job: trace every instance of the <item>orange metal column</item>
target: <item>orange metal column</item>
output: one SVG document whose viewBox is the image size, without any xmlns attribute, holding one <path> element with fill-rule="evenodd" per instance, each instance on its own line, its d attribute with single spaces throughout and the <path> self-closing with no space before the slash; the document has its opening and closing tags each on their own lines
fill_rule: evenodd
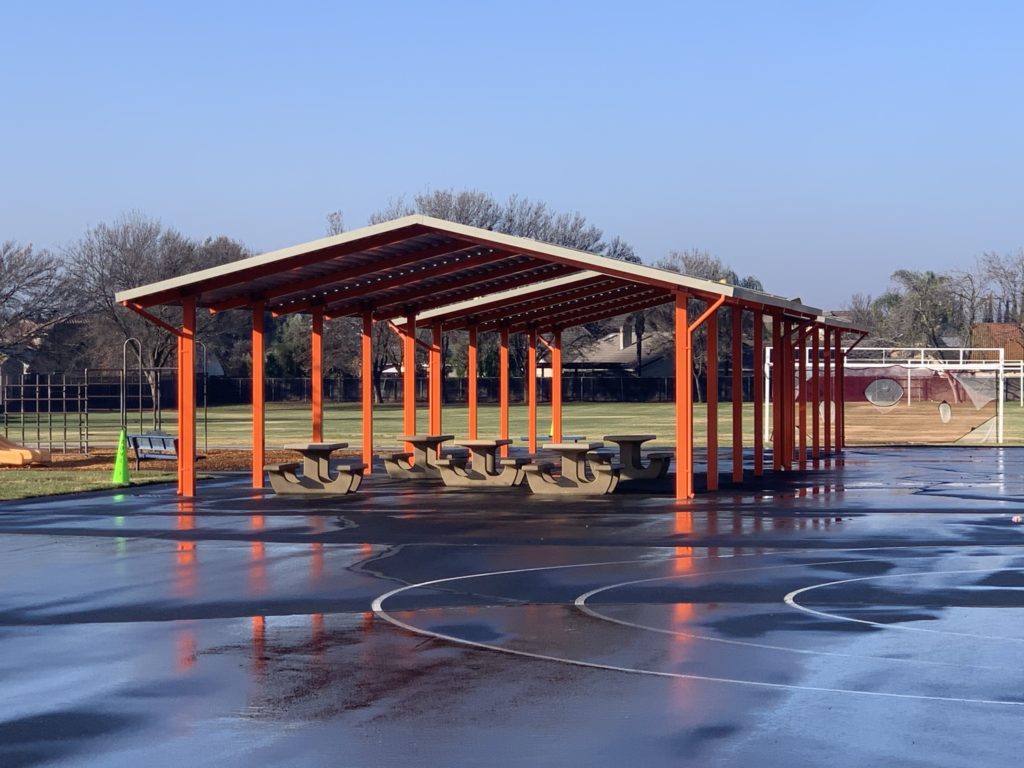
<svg viewBox="0 0 1024 768">
<path fill-rule="evenodd" d="M 761 310 L 755 310 L 753 314 L 754 318 L 753 329 L 753 361 L 752 365 L 753 385 L 753 435 L 754 477 L 763 477 L 764 419 L 764 358 L 763 339 L 764 327 L 763 314 Z"/>
<path fill-rule="evenodd" d="M 798 425 L 799 433 L 799 469 L 804 472 L 807 468 L 807 412 L 807 400 L 806 396 L 807 384 L 806 375 L 807 349 L 805 328 L 800 328 L 799 333 L 799 346 L 798 350 L 799 358 L 798 366 L 799 398 L 799 421 Z"/>
<path fill-rule="evenodd" d="M 312 308 L 311 353 L 311 388 L 312 410 L 312 442 L 321 442 L 323 438 L 323 369 L 322 365 L 324 313 L 323 306 Z"/>
<path fill-rule="evenodd" d="M 772 315 L 771 387 L 773 468 L 776 472 L 783 468 L 784 446 L 784 428 L 783 424 L 784 410 L 782 403 L 782 394 L 783 390 L 781 372 L 784 368 L 781 319 L 778 315 Z"/>
<path fill-rule="evenodd" d="M 362 462 L 366 464 L 365 474 L 372 474 L 372 468 L 374 451 L 373 440 L 373 397 L 372 338 L 373 322 L 372 313 L 368 312 L 364 314 L 361 337 L 362 401 Z"/>
<path fill-rule="evenodd" d="M 831 330 L 826 327 L 824 333 L 824 364 L 823 369 L 824 385 L 823 389 L 824 405 L 823 421 L 824 435 L 824 454 L 827 459 L 831 454 L 831 432 L 832 412 L 831 403 L 832 399 L 831 344 Z"/>
<path fill-rule="evenodd" d="M 836 453 L 842 453 L 844 448 L 844 429 L 845 407 L 844 378 L 844 355 L 842 349 L 842 330 L 837 328 L 835 332 L 835 380 L 834 389 L 835 411 L 835 438 L 834 443 Z"/>
<path fill-rule="evenodd" d="M 507 327 L 501 327 L 499 334 L 500 338 L 499 345 L 499 439 L 507 439 L 509 435 L 509 332 Z M 507 446 L 502 446 L 500 455 L 507 456 Z"/>
<path fill-rule="evenodd" d="M 253 305 L 252 312 L 252 438 L 253 445 L 252 466 L 252 488 L 264 488 L 265 434 L 265 396 L 264 363 L 265 352 L 264 345 L 264 304 L 261 300 Z"/>
<path fill-rule="evenodd" d="M 692 376 L 691 342 L 687 312 L 688 294 L 680 292 L 675 295 L 674 321 L 675 329 L 675 384 L 676 434 L 676 500 L 687 500 L 693 498 L 693 474 L 691 425 L 692 421 Z"/>
<path fill-rule="evenodd" d="M 467 365 L 467 405 L 468 439 L 477 439 L 478 427 L 477 378 L 478 356 L 478 350 L 477 327 L 469 327 L 468 332 Z"/>
<path fill-rule="evenodd" d="M 707 366 L 706 389 L 707 437 L 706 441 L 707 459 L 707 491 L 714 491 L 718 489 L 718 334 L 717 311 L 710 313 L 707 319 Z"/>
<path fill-rule="evenodd" d="M 537 450 L 537 382 L 536 378 L 537 368 L 537 335 L 535 329 L 530 329 L 528 334 L 527 367 L 528 433 L 529 451 L 534 454 Z"/>
<path fill-rule="evenodd" d="M 194 297 L 184 297 L 182 301 L 182 330 L 178 340 L 179 357 L 178 362 L 179 396 L 178 409 L 178 494 L 184 496 L 194 496 L 196 489 L 195 462 L 196 452 L 195 409 L 195 350 L 196 304 Z"/>
<path fill-rule="evenodd" d="M 176 360 L 178 367 L 178 374 L 176 377 L 176 407 L 178 411 L 178 433 L 180 437 L 181 430 L 180 426 L 181 422 L 183 396 L 182 392 L 183 388 L 183 378 L 180 372 L 183 355 L 182 344 L 182 335 L 181 331 L 175 331 L 176 349 Z M 177 495 L 187 495 L 185 491 L 186 484 L 184 470 L 184 464 L 178 461 L 177 474 Z"/>
<path fill-rule="evenodd" d="M 732 377 L 731 387 L 732 395 L 732 478 L 735 483 L 742 483 L 744 478 L 743 465 L 742 384 L 742 308 L 734 305 L 731 309 L 732 335 L 732 349 L 731 353 Z"/>
<path fill-rule="evenodd" d="M 561 339 L 561 329 L 554 329 L 550 352 L 552 377 L 551 384 L 551 442 L 559 443 L 562 439 L 562 362 Z"/>
<path fill-rule="evenodd" d="M 417 431 L 416 416 L 416 321 L 415 313 L 406 313 L 406 321 L 402 331 L 403 359 L 403 430 L 406 435 L 415 435 Z M 404 449 L 407 453 L 413 450 L 412 444 L 407 442 Z"/>
<path fill-rule="evenodd" d="M 812 327 L 812 363 L 811 384 L 812 398 L 811 402 L 812 412 L 812 460 L 813 468 L 818 469 L 820 465 L 820 410 L 821 406 L 820 379 L 820 327 L 815 323 Z"/>
<path fill-rule="evenodd" d="M 440 322 L 434 322 L 432 326 L 432 341 L 429 352 L 429 434 L 438 435 L 442 433 L 442 390 L 443 382 L 442 359 L 442 327 Z M 438 454 L 440 451 L 440 446 L 438 446 Z"/>
</svg>

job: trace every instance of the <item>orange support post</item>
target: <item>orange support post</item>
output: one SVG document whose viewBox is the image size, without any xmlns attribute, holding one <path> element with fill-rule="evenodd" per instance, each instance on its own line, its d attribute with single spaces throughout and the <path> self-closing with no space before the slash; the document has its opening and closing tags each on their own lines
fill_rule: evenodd
<svg viewBox="0 0 1024 768">
<path fill-rule="evenodd" d="M 781 373 L 784 367 L 781 319 L 779 315 L 772 315 L 771 389 L 773 469 L 780 472 L 783 468 L 784 448 L 784 414 L 782 378 Z"/>
<path fill-rule="evenodd" d="M 253 445 L 252 468 L 252 488 L 264 488 L 265 434 L 265 396 L 264 363 L 265 354 L 264 341 L 264 302 L 255 302 L 252 308 L 252 438 Z"/>
<path fill-rule="evenodd" d="M 182 319 L 181 356 L 179 360 L 179 377 L 181 381 L 181 393 L 182 399 L 179 403 L 179 437 L 178 458 L 180 481 L 180 496 L 194 496 L 196 489 L 195 463 L 196 459 L 195 388 L 195 343 L 196 321 L 196 301 L 193 296 L 182 298 Z"/>
<path fill-rule="evenodd" d="M 478 346 L 477 329 L 475 326 L 468 328 L 467 368 L 467 405 L 468 439 L 477 439 L 478 427 L 478 399 L 477 395 L 478 355 Z"/>
<path fill-rule="evenodd" d="M 801 473 L 807 469 L 807 334 L 804 329 L 800 329 L 800 343 L 799 350 L 800 358 L 797 377 L 799 384 L 800 399 L 799 414 L 800 422 L 797 426 L 800 430 L 799 459 Z"/>
<path fill-rule="evenodd" d="M 812 328 L 812 359 L 811 386 L 812 398 L 811 402 L 812 414 L 812 467 L 817 470 L 820 466 L 820 409 L 821 405 L 820 380 L 820 328 L 816 323 Z"/>
<path fill-rule="evenodd" d="M 373 380 L 372 357 L 372 340 L 373 320 L 371 312 L 366 312 L 363 317 L 361 337 L 362 413 L 362 462 L 366 464 L 365 474 L 372 474 L 372 468 L 374 451 L 373 440 Z"/>
<path fill-rule="evenodd" d="M 509 437 L 509 332 L 507 327 L 501 327 L 499 333 L 499 439 L 505 439 Z M 507 446 L 501 446 L 501 456 L 508 456 Z"/>
<path fill-rule="evenodd" d="M 763 477 L 764 427 L 764 352 L 763 345 L 764 323 L 762 310 L 754 310 L 753 337 L 753 435 L 754 477 Z"/>
<path fill-rule="evenodd" d="M 687 306 L 688 294 L 679 291 L 675 296 L 674 320 L 675 330 L 675 379 L 676 441 L 676 501 L 693 499 L 693 453 L 691 428 L 692 422 L 692 381 L 691 336 L 688 323 Z"/>
<path fill-rule="evenodd" d="M 842 330 L 837 328 L 835 332 L 835 375 L 834 390 L 835 412 L 835 435 L 834 444 L 836 453 L 842 453 L 844 446 L 844 415 L 845 407 L 843 386 L 844 366 L 844 356 L 842 350 Z"/>
<path fill-rule="evenodd" d="M 831 359 L 831 331 L 827 326 L 824 331 L 824 364 L 823 368 L 824 384 L 824 412 L 823 416 L 824 438 L 824 454 L 826 459 L 831 455 L 832 403 L 832 382 Z"/>
<path fill-rule="evenodd" d="M 742 308 L 734 305 L 731 309 L 732 333 L 732 380 L 731 384 L 732 398 L 732 478 L 735 483 L 742 483 L 744 479 L 743 461 L 742 386 Z"/>
<path fill-rule="evenodd" d="M 406 321 L 402 331 L 403 359 L 403 430 L 406 435 L 415 435 L 417 430 L 416 419 L 416 393 L 415 389 L 416 375 L 416 318 L 414 313 L 406 312 Z M 414 448 L 408 441 L 403 449 L 407 452 L 411 452 Z"/>
<path fill-rule="evenodd" d="M 550 353 L 552 377 L 551 384 L 551 438 L 552 442 L 559 443 L 562 439 L 562 366 L 561 329 L 555 329 L 550 347 Z"/>
<path fill-rule="evenodd" d="M 707 459 L 707 491 L 714 491 L 718 489 L 718 334 L 717 311 L 710 313 L 707 319 L 707 365 L 706 388 L 707 437 L 706 441 Z"/>
<path fill-rule="evenodd" d="M 536 378 L 537 370 L 537 334 L 533 328 L 528 333 L 527 368 L 528 430 L 528 437 L 529 451 L 534 454 L 537 450 L 537 382 Z"/>
<path fill-rule="evenodd" d="M 323 369 L 322 364 L 324 312 L 322 306 L 312 308 L 311 351 L 311 388 L 312 410 L 312 442 L 323 442 Z"/>
<path fill-rule="evenodd" d="M 442 359 L 442 327 L 440 322 L 433 322 L 432 327 L 432 342 L 428 352 L 429 362 L 429 428 L 430 434 L 437 435 L 442 433 L 442 388 L 443 382 Z M 438 455 L 441 449 L 438 445 Z"/>
</svg>

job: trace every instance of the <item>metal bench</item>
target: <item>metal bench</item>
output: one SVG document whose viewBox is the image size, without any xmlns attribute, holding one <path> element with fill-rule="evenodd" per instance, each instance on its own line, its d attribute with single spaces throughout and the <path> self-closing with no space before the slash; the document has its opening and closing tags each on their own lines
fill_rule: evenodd
<svg viewBox="0 0 1024 768">
<path fill-rule="evenodd" d="M 171 435 L 155 434 L 140 434 L 138 435 L 127 435 L 128 441 L 134 453 L 136 469 L 140 469 L 141 461 L 150 459 L 178 461 L 178 438 Z M 203 459 L 204 455 L 196 454 L 196 460 Z"/>
</svg>

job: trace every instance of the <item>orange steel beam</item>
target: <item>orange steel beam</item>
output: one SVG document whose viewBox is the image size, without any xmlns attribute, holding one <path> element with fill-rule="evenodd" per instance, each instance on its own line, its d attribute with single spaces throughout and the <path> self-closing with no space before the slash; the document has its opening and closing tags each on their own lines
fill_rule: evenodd
<svg viewBox="0 0 1024 768">
<path fill-rule="evenodd" d="M 192 287 L 198 294 L 244 284 L 248 281 L 294 269 L 298 269 L 325 261 L 352 254 L 371 250 L 405 240 L 412 236 L 428 233 L 430 229 L 419 224 L 413 224 L 408 227 L 384 233 L 340 246 L 329 247 L 284 260 L 248 267 L 242 267 L 231 273 L 212 278 Z M 146 307 L 172 302 L 180 298 L 180 289 L 175 288 L 148 295 Z M 259 300 L 257 296 L 249 305 L 254 305 Z M 461 239 L 453 235 L 446 235 L 454 239 Z"/>
<path fill-rule="evenodd" d="M 422 280 L 438 278 L 459 271 L 484 265 L 509 258 L 506 253 L 494 253 L 475 259 L 465 258 L 448 260 L 422 267 L 413 267 L 394 273 L 387 273 L 377 276 L 375 272 L 368 281 L 364 280 L 354 287 L 337 290 L 327 295 L 275 307 L 274 312 L 275 316 L 279 316 L 308 310 L 318 303 L 325 304 L 328 317 L 337 317 L 338 307 L 352 305 L 352 300 L 394 288 L 416 285 Z M 405 299 L 400 297 L 393 303 L 401 303 Z"/>
<path fill-rule="evenodd" d="M 415 313 L 409 312 L 406 315 L 406 322 L 401 331 L 403 350 L 403 430 L 406 435 L 416 435 L 416 416 L 415 385 L 416 363 L 415 357 L 416 347 L 416 320 Z M 406 441 L 404 450 L 408 452 L 412 451 L 414 446 Z"/>
<path fill-rule="evenodd" d="M 418 312 L 444 307 L 468 299 L 476 298 L 522 286 L 532 285 L 577 271 L 558 264 L 535 264 L 526 267 L 533 274 L 516 276 L 516 272 L 498 275 L 493 271 L 482 276 L 475 282 L 466 283 L 455 290 L 449 290 L 452 283 L 446 282 L 441 286 L 435 285 L 431 290 L 423 289 L 423 295 L 434 297 L 428 300 L 417 301 L 415 306 Z M 392 299 L 383 299 L 376 315 L 380 320 L 401 315 Z M 402 301 L 420 298 L 418 296 L 403 296 Z"/>
<path fill-rule="evenodd" d="M 295 294 L 302 294 L 335 283 L 354 278 L 367 279 L 374 275 L 429 259 L 449 255 L 453 257 L 464 252 L 466 258 L 481 250 L 461 241 L 452 243 L 445 243 L 411 253 L 407 252 L 389 256 L 379 256 L 373 260 L 370 269 L 364 264 L 347 267 L 313 277 L 296 281 L 292 281 L 277 287 L 269 288 L 258 295 L 238 297 L 211 305 L 209 311 L 214 313 L 248 306 L 254 300 L 268 301 Z M 330 266 L 321 262 L 317 266 Z"/>
<path fill-rule="evenodd" d="M 725 295 L 719 295 L 715 300 L 710 303 L 705 310 L 688 328 L 688 332 L 691 334 L 696 330 L 715 312 L 722 306 L 725 300 Z"/>
<path fill-rule="evenodd" d="M 505 439 L 509 437 L 509 332 L 507 327 L 502 327 L 499 332 L 499 439 Z M 507 446 L 501 446 L 501 456 L 507 456 Z"/>
<path fill-rule="evenodd" d="M 732 377 L 731 386 L 732 398 L 731 402 L 732 410 L 732 478 L 735 483 L 742 483 L 744 479 L 743 461 L 742 382 L 742 307 L 734 306 L 730 308 L 732 327 Z"/>
<path fill-rule="evenodd" d="M 253 448 L 251 474 L 253 488 L 264 488 L 265 432 L 264 328 L 264 302 L 256 302 L 252 308 L 252 433 Z"/>
<path fill-rule="evenodd" d="M 820 466 L 820 410 L 821 406 L 820 377 L 820 328 L 816 323 L 813 327 L 812 342 L 812 370 L 811 374 L 812 408 L 812 467 L 817 470 Z"/>
<path fill-rule="evenodd" d="M 807 354 L 806 334 L 801 332 L 799 338 L 799 361 L 798 365 L 799 395 L 799 422 L 798 426 L 799 432 L 799 469 L 804 472 L 807 468 L 807 390 L 807 372 L 806 368 Z"/>
<path fill-rule="evenodd" d="M 509 307 L 497 317 L 491 317 L 490 322 L 501 319 L 516 324 L 537 323 L 554 318 L 558 313 L 569 313 L 602 304 L 609 304 L 639 295 L 649 295 L 657 291 L 646 286 L 617 284 L 611 285 L 596 285 L 591 290 L 578 292 L 569 296 L 559 295 L 546 302 L 527 308 Z"/>
<path fill-rule="evenodd" d="M 311 376 L 312 424 L 312 442 L 323 442 L 323 368 L 322 364 L 323 342 L 323 330 L 324 316 L 322 307 L 314 307 L 312 315 L 311 342 Z"/>
<path fill-rule="evenodd" d="M 707 458 L 707 491 L 714 491 L 718 489 L 718 339 L 718 316 L 717 311 L 711 311 L 707 317 L 707 365 L 706 388 L 707 438 L 706 442 Z"/>
<path fill-rule="evenodd" d="M 460 276 L 454 276 L 444 280 L 437 280 L 443 273 L 439 272 L 422 278 L 432 281 L 429 285 L 421 285 L 417 275 L 408 280 L 409 290 L 377 299 L 376 316 L 380 318 L 393 317 L 401 314 L 404 306 L 419 299 L 430 297 L 433 301 L 416 306 L 419 312 L 434 306 L 443 306 L 457 302 L 469 296 L 480 296 L 498 290 L 488 284 L 496 281 L 501 283 L 521 273 L 542 269 L 550 265 L 525 262 L 514 262 L 493 269 Z M 347 301 L 332 304 L 331 313 L 335 318 L 351 313 L 351 302 Z M 529 279 L 522 284 L 530 284 Z"/>
<path fill-rule="evenodd" d="M 835 366 L 834 398 L 835 402 L 835 435 L 834 444 L 836 453 L 840 455 L 843 451 L 843 424 L 844 402 L 843 382 L 844 368 L 844 357 L 841 346 L 842 330 L 838 328 L 834 331 L 835 339 L 835 350 L 834 354 Z"/>
<path fill-rule="evenodd" d="M 554 329 L 552 341 L 549 347 L 551 354 L 551 369 L 552 373 L 551 390 L 551 414 L 552 418 L 551 431 L 552 442 L 559 443 L 562 439 L 562 366 L 561 329 Z"/>
<path fill-rule="evenodd" d="M 196 300 L 194 296 L 182 298 L 182 319 L 181 356 L 179 360 L 179 377 L 181 381 L 181 400 L 178 405 L 179 417 L 178 423 L 179 437 L 178 455 L 179 475 L 179 495 L 195 497 L 196 487 L 195 463 L 196 459 L 195 356 Z"/>
<path fill-rule="evenodd" d="M 831 403 L 832 399 L 831 362 L 831 330 L 826 326 L 824 330 L 823 349 L 824 354 L 823 373 L 824 380 L 823 385 L 824 409 L 823 417 L 824 439 L 824 455 L 827 459 L 831 454 L 831 422 L 832 416 Z"/>
<path fill-rule="evenodd" d="M 371 312 L 366 312 L 363 317 L 361 337 L 362 413 L 362 462 L 366 464 L 365 474 L 372 474 L 373 452 L 373 400 L 372 339 L 373 321 Z"/>
<path fill-rule="evenodd" d="M 677 501 L 693 499 L 693 470 L 692 421 L 692 360 L 691 335 L 687 311 L 688 294 L 684 292 L 677 292 L 674 301 L 675 353 L 675 390 L 676 472 L 675 493 Z"/>
<path fill-rule="evenodd" d="M 431 343 L 422 340 L 414 336 L 414 343 L 429 353 L 432 348 Z M 386 323 L 393 331 L 401 337 L 404 333 L 404 330 L 397 324 L 391 320 L 387 320 Z M 371 313 L 371 319 L 373 317 Z"/>
<path fill-rule="evenodd" d="M 536 324 L 539 330 L 547 331 L 559 327 L 563 328 L 624 314 L 634 311 L 664 304 L 672 299 L 660 292 L 651 295 L 637 294 L 626 299 L 618 299 L 600 303 L 597 307 L 585 304 L 568 311 L 554 313 L 537 319 Z M 525 327 L 525 322 L 511 326 L 517 330 Z"/>
<path fill-rule="evenodd" d="M 609 288 L 618 284 L 611 278 L 600 276 L 559 288 L 553 289 L 548 293 L 530 298 L 512 296 L 498 301 L 490 302 L 476 310 L 462 310 L 441 316 L 445 320 L 446 330 L 459 329 L 480 323 L 503 318 L 512 313 L 525 312 L 539 307 L 544 308 L 563 300 L 567 300 L 580 295 L 591 295 L 596 291 Z"/>
<path fill-rule="evenodd" d="M 442 328 L 440 322 L 433 322 L 432 327 L 432 344 L 428 356 L 429 364 L 428 368 L 429 380 L 429 426 L 430 434 L 437 435 L 442 433 L 442 391 L 443 379 L 441 347 L 442 343 Z M 440 445 L 437 450 L 440 456 Z"/>
<path fill-rule="evenodd" d="M 468 331 L 467 364 L 467 397 L 468 439 L 477 439 L 478 429 L 478 399 L 477 394 L 478 356 L 478 330 L 472 326 Z"/>
<path fill-rule="evenodd" d="M 782 347 L 781 316 L 773 313 L 772 318 L 771 388 L 772 414 L 772 428 L 773 470 L 782 471 L 784 454 L 783 439 L 784 428 L 782 418 L 784 410 L 781 400 L 782 390 L 781 374 L 784 364 L 782 356 Z"/>
<path fill-rule="evenodd" d="M 764 354 L 763 343 L 764 323 L 762 311 L 758 309 L 753 312 L 754 319 L 753 328 L 753 382 L 753 438 L 754 472 L 755 477 L 761 477 L 763 473 L 764 424 L 763 420 L 764 398 Z"/>
<path fill-rule="evenodd" d="M 181 337 L 182 331 L 158 317 L 150 313 L 139 304 L 132 302 L 121 302 L 122 306 L 135 312 L 151 323 L 169 332 L 177 337 Z"/>
<path fill-rule="evenodd" d="M 534 454 L 537 450 L 537 383 L 536 379 L 537 369 L 537 332 L 531 329 L 528 335 L 527 364 L 528 417 L 528 433 L 529 451 Z"/>
</svg>

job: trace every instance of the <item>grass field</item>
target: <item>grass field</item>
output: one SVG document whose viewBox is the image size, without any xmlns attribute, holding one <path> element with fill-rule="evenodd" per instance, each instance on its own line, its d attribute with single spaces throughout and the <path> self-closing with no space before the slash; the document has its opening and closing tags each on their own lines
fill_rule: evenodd
<svg viewBox="0 0 1024 768">
<path fill-rule="evenodd" d="M 43 471 L 36 469 L 27 469 L 5 470 L 0 473 L 0 501 L 12 500 L 96 490 L 112 489 L 118 486 L 111 482 L 111 470 L 100 470 L 82 471 L 51 469 Z M 176 474 L 162 472 L 144 475 L 144 478 L 133 481 L 133 485 L 139 485 L 164 482 L 175 482 Z"/>
<path fill-rule="evenodd" d="M 658 435 L 657 443 L 669 445 L 675 442 L 674 403 L 587 403 L 567 403 L 563 409 L 563 434 L 581 434 L 597 439 L 611 433 L 652 433 Z M 849 443 L 927 442 L 942 434 L 941 441 L 957 442 L 956 433 L 949 430 L 936 432 L 932 426 L 934 406 L 927 407 L 925 417 L 905 422 L 867 404 L 850 405 L 847 421 Z M 200 450 L 224 448 L 248 448 L 251 444 L 250 408 L 246 405 L 211 408 L 205 421 L 200 410 L 197 431 Z M 308 403 L 272 403 L 267 405 L 266 438 L 269 449 L 293 441 L 309 440 L 311 430 Z M 361 433 L 361 413 L 358 403 L 328 403 L 325 408 L 324 438 L 359 445 Z M 401 406 L 389 405 L 374 407 L 374 444 L 381 446 L 396 446 L 399 436 L 403 434 Z M 116 445 L 119 417 L 117 413 L 90 413 L 89 442 L 92 448 Z M 1005 407 L 1005 443 L 1024 444 L 1024 409 L 1010 402 Z M 460 437 L 467 434 L 467 408 L 462 404 L 444 406 L 443 431 Z M 479 411 L 479 436 L 498 435 L 498 406 L 482 405 Z M 24 426 L 24 441 L 20 423 L 8 421 L 7 432 L 11 439 L 34 446 L 37 428 L 32 416 Z M 731 446 L 732 408 L 728 402 L 719 406 L 719 440 L 721 447 Z M 521 404 L 510 408 L 510 432 L 513 439 L 527 434 L 527 408 Z M 697 446 L 706 445 L 706 407 L 699 403 L 694 406 L 694 435 Z M 752 446 L 753 404 L 743 404 L 744 443 Z M 550 428 L 550 408 L 545 404 L 538 409 L 538 432 L 544 436 Z M 167 432 L 176 432 L 176 411 L 165 411 L 161 426 Z M 136 417 L 128 426 L 131 433 L 153 429 L 151 418 L 140 425 Z M 55 422 L 52 428 L 54 449 L 60 450 L 63 424 Z M 418 411 L 419 431 L 426 431 L 427 416 L 425 406 Z M 51 433 L 44 418 L 38 430 L 44 444 Z M 70 432 L 72 447 L 76 445 L 78 429 L 72 425 Z"/>
</svg>

